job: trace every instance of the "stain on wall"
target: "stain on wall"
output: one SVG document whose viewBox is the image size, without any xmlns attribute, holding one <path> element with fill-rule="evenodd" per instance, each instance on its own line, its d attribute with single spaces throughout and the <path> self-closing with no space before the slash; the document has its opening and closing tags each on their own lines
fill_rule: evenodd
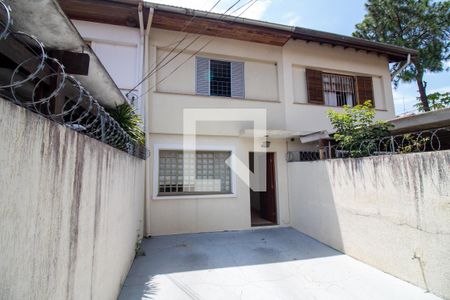
<svg viewBox="0 0 450 300">
<path fill-rule="evenodd" d="M 133 260 L 135 244 L 138 234 L 142 235 L 144 191 L 144 161 L 55 123 L 4 100 L 0 100 L 0 299 L 116 299 Z"/>
<path fill-rule="evenodd" d="M 311 162 L 297 162 L 288 164 L 291 214 L 292 225 L 299 230 L 326 244 L 388 273 L 419 286 L 445 298 L 450 298 L 450 150 L 443 151 L 351 159 L 340 159 Z"/>
</svg>

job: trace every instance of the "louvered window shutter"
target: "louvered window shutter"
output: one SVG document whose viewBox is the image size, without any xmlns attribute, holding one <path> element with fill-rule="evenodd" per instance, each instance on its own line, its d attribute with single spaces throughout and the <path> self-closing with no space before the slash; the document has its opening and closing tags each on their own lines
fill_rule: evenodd
<svg viewBox="0 0 450 300">
<path fill-rule="evenodd" d="M 196 57 L 196 94 L 199 95 L 209 95 L 210 93 L 210 61 L 208 58 L 200 57 Z"/>
<path fill-rule="evenodd" d="M 358 76 L 356 80 L 357 82 L 357 86 L 358 102 L 359 104 L 363 104 L 366 100 L 371 100 L 373 106 L 375 105 L 374 101 L 372 77 L 370 77 Z"/>
<path fill-rule="evenodd" d="M 244 67 L 244 63 L 242 62 L 231 62 L 231 97 L 236 98 L 242 98 L 242 100 L 245 96 Z"/>
<path fill-rule="evenodd" d="M 314 104 L 319 104 L 323 105 L 324 103 L 323 86 L 322 76 L 322 72 L 316 70 L 306 69 L 307 95 L 308 93 L 308 102 Z"/>
</svg>

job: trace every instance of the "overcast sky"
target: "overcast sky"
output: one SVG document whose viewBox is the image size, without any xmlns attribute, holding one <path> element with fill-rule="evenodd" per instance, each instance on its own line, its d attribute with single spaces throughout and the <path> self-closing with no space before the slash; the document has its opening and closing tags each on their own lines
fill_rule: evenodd
<svg viewBox="0 0 450 300">
<path fill-rule="evenodd" d="M 258 0 L 251 8 L 241 16 L 244 17 L 277 23 L 298 26 L 341 34 L 350 35 L 354 30 L 354 25 L 362 20 L 365 13 L 364 0 L 279 0 Z M 417 102 L 416 98 L 418 95 L 416 83 L 401 83 L 396 91 L 394 90 L 394 100 L 397 114 L 414 110 L 413 105 Z M 425 80 L 428 84 L 428 93 L 437 91 L 442 92 L 450 91 L 450 71 L 444 71 L 444 72 L 425 75 Z M 217 0 L 154 0 L 154 2 L 205 10 L 209 10 Z M 213 12 L 223 12 L 237 0 L 222 0 Z M 249 0 L 242 0 L 236 7 L 247 2 Z M 448 61 L 446 67 L 450 68 Z"/>
</svg>

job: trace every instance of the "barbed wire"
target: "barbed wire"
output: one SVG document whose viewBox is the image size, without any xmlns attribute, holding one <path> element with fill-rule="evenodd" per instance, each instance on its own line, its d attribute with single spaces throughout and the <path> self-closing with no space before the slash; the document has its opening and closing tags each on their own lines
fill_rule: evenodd
<svg viewBox="0 0 450 300">
<path fill-rule="evenodd" d="M 408 133 L 387 136 L 377 139 L 368 139 L 343 147 L 339 144 L 324 146 L 317 150 L 305 151 L 289 151 L 287 155 L 288 162 L 299 161 L 311 161 L 325 159 L 374 156 L 399 154 L 421 152 L 436 151 L 443 150 L 445 144 L 445 149 L 450 148 L 450 144 L 449 140 L 450 134 L 450 127 L 442 127 L 440 128 L 430 129 Z"/>
<path fill-rule="evenodd" d="M 63 64 L 56 59 L 48 55 L 43 44 L 34 36 L 27 33 L 13 30 L 13 24 L 10 7 L 0 0 L 0 43 L 8 46 L 14 44 L 20 45 L 24 49 L 23 53 L 28 53 L 30 57 L 21 57 L 21 61 L 15 61 L 0 70 L 0 96 L 16 104 L 83 134 L 96 139 L 130 154 L 144 159 L 149 156 L 149 151 L 142 145 L 133 140 L 130 136 L 106 110 L 81 84 L 77 79 L 66 72 Z"/>
</svg>

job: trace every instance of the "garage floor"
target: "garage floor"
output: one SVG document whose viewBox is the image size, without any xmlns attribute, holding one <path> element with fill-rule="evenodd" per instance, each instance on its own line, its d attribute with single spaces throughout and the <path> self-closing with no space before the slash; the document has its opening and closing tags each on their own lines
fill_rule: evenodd
<svg viewBox="0 0 450 300">
<path fill-rule="evenodd" d="M 277 228 L 243 231 L 163 236 L 144 240 L 143 244 L 146 255 L 135 260 L 118 299 L 272 299 L 423 299 L 440 299 L 421 289 L 378 270 L 330 248 L 291 228 Z"/>
</svg>

